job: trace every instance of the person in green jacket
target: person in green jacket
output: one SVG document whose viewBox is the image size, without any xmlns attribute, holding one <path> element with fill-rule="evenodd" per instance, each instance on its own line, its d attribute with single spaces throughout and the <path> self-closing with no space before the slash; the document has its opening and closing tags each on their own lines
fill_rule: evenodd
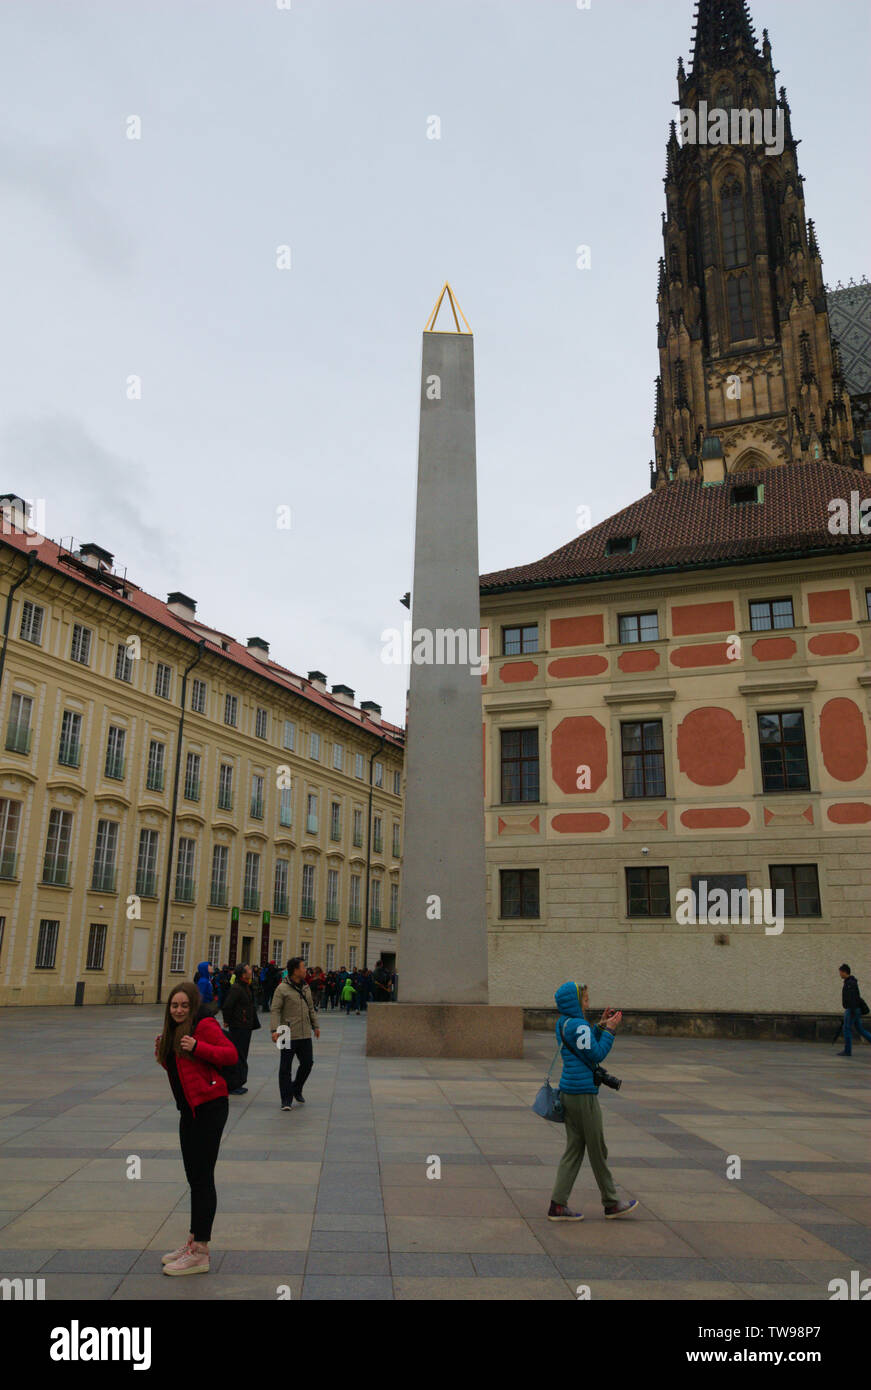
<svg viewBox="0 0 871 1390">
<path fill-rule="evenodd" d="M 351 977 L 347 976 L 341 994 L 341 1002 L 346 1008 L 347 1013 L 349 1016 L 356 1007 L 357 1003 L 357 995 Z M 358 1014 L 360 1009 L 357 1009 Z"/>
</svg>

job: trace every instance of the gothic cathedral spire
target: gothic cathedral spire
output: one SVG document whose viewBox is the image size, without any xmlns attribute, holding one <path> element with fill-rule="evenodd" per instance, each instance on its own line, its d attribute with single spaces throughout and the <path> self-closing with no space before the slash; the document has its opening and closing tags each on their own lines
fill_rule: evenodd
<svg viewBox="0 0 871 1390">
<path fill-rule="evenodd" d="M 658 343 L 660 367 L 656 393 L 654 488 L 679 478 L 719 481 L 726 472 L 793 462 L 855 463 L 850 405 L 833 348 L 816 233 L 805 217 L 804 194 L 785 89 L 777 93 L 767 30 L 759 49 L 745 0 L 699 0 L 689 73 L 678 60 L 679 136 L 672 122 L 666 156 L 664 240 L 658 287 Z"/>
</svg>

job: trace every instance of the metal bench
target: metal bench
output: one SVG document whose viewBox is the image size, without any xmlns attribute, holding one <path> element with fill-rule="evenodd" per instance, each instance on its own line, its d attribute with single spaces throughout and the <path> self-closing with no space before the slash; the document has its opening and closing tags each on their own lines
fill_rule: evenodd
<svg viewBox="0 0 871 1390">
<path fill-rule="evenodd" d="M 138 1000 L 144 1000 L 144 990 L 138 992 L 134 984 L 128 983 L 108 984 L 108 1003 L 121 1003 L 125 1002 L 134 1003 Z"/>
</svg>

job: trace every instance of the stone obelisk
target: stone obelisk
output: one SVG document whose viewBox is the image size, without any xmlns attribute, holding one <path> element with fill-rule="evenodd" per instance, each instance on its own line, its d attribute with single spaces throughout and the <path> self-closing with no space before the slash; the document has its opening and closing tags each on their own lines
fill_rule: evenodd
<svg viewBox="0 0 871 1390">
<path fill-rule="evenodd" d="M 488 1006 L 486 891 L 483 799 L 482 676 L 478 555 L 473 342 L 471 331 L 460 331 L 455 296 L 446 284 L 423 336 L 414 571 L 413 577 L 404 834 L 400 900 L 399 971 L 401 1002 L 377 1005 L 368 1012 L 367 1051 L 373 1055 L 465 1056 L 522 1056 L 522 1010 L 515 1006 Z M 434 331 L 439 308 L 447 295 L 458 331 Z"/>
</svg>

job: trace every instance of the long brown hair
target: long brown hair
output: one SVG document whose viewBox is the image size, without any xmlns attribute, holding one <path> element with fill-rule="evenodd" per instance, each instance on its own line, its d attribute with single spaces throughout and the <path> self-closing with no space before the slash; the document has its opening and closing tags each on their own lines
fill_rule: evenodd
<svg viewBox="0 0 871 1390">
<path fill-rule="evenodd" d="M 202 1001 L 198 987 L 191 981 L 182 981 L 171 989 L 166 1005 L 163 1031 L 158 1045 L 157 1060 L 165 1065 L 169 1052 L 173 1051 L 177 1056 L 181 1051 L 180 1045 L 182 1037 L 193 1034 Z M 172 1000 L 179 993 L 183 993 L 189 1001 L 190 1009 L 187 1021 L 177 1025 L 170 1012 Z"/>
</svg>

